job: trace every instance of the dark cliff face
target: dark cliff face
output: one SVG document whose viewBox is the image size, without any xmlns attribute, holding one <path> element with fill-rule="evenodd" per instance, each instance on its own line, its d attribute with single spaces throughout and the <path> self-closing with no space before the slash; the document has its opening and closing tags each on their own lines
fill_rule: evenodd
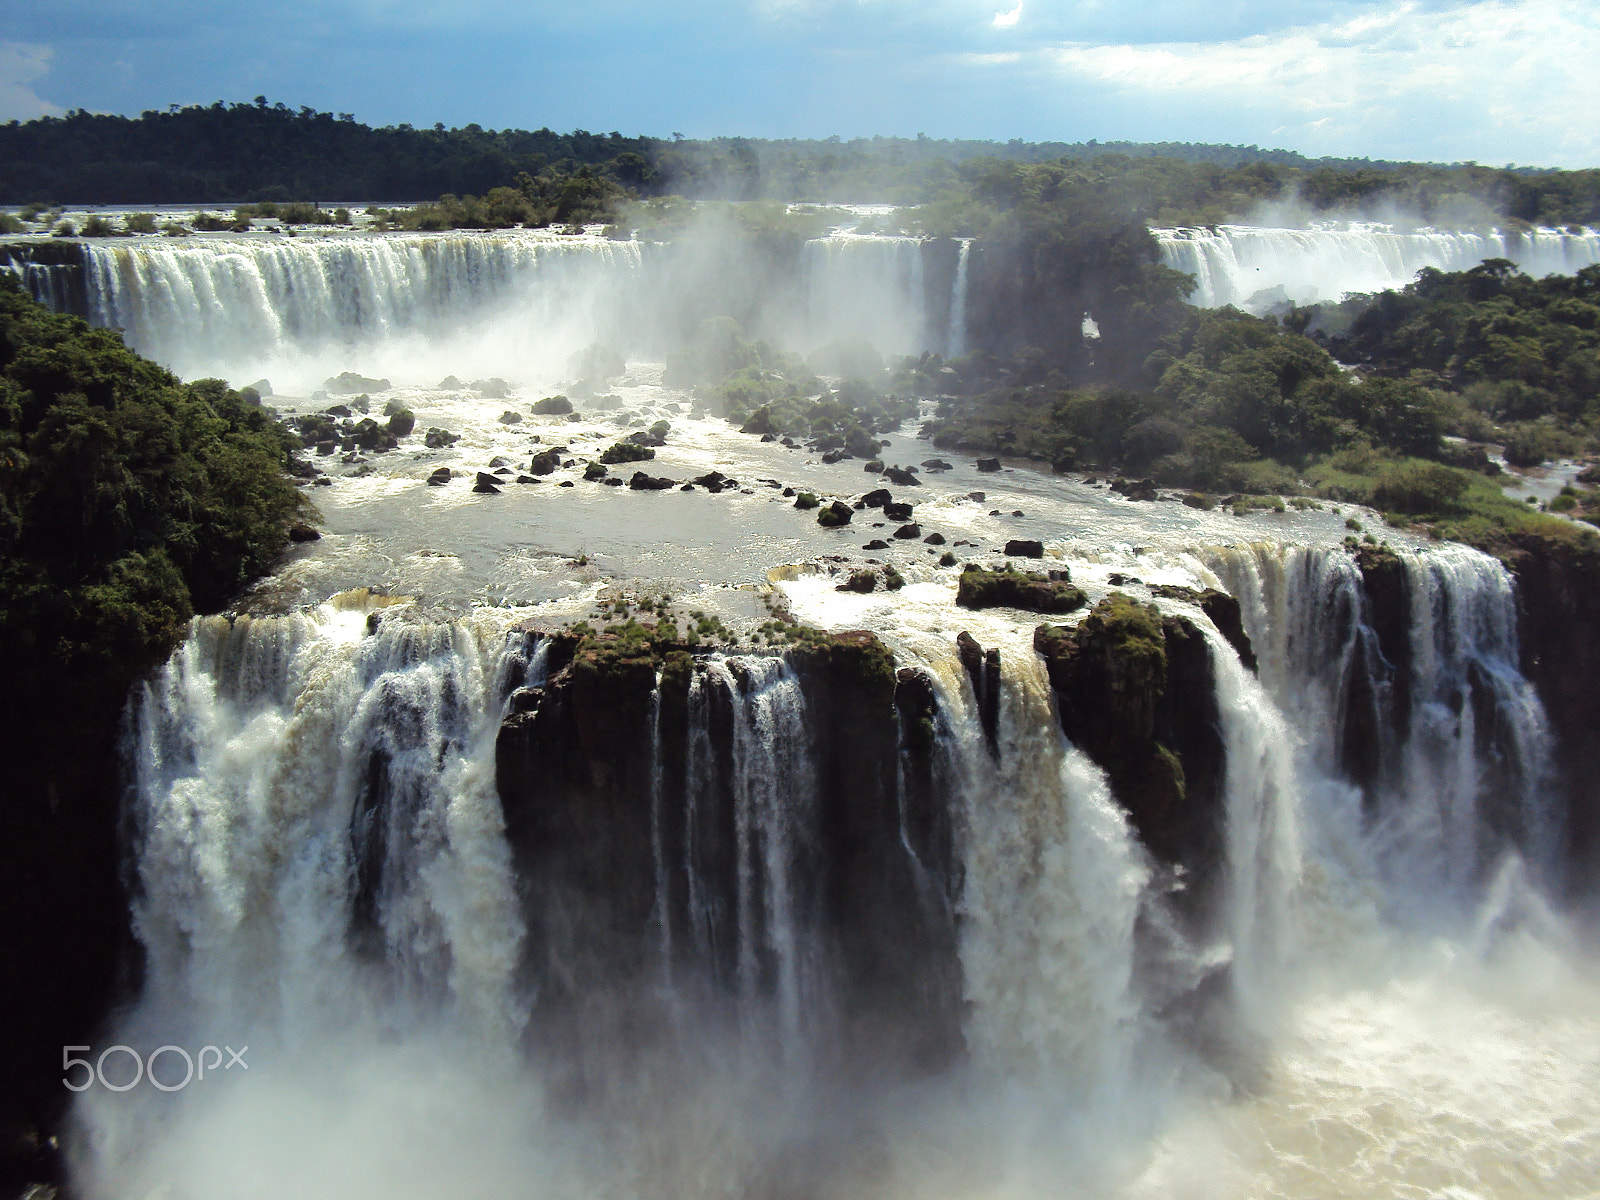
<svg viewBox="0 0 1600 1200">
<path fill-rule="evenodd" d="M 731 685 L 690 689 L 695 673 L 707 670 L 682 649 L 627 650 L 601 637 L 556 646 L 547 685 L 519 693 L 498 737 L 497 778 L 529 927 L 524 982 L 535 1002 L 530 1035 L 570 1046 L 574 1036 L 596 1040 L 613 1059 L 620 1048 L 648 1049 L 666 1030 L 660 983 L 667 973 L 701 1016 L 730 1011 L 754 964 L 758 994 L 772 990 L 776 968 L 767 939 L 762 855 L 741 856 L 737 805 L 738 713 L 762 662 L 726 659 Z M 935 796 L 932 775 L 934 691 L 916 672 L 897 673 L 890 653 L 869 634 L 842 634 L 792 652 L 788 661 L 805 699 L 805 755 L 816 796 L 808 827 L 789 849 L 796 856 L 794 908 L 816 942 L 834 1008 L 840 1061 L 899 1069 L 936 1067 L 959 1051 L 959 977 L 952 900 L 955 886 L 949 817 Z"/>
<path fill-rule="evenodd" d="M 1518 584 L 1522 670 L 1538 691 L 1555 737 L 1558 783 L 1567 802 L 1565 858 L 1573 891 L 1592 894 L 1600 885 L 1600 548 L 1592 539 L 1568 540 L 1527 532 L 1509 535 L 1509 545 L 1500 549 Z"/>
<path fill-rule="evenodd" d="M 1039 626 L 1034 646 L 1044 657 L 1066 736 L 1106 772 L 1114 794 L 1124 806 L 1143 844 L 1161 864 L 1183 868 L 1191 881 L 1184 907 L 1198 920 L 1211 898 L 1221 862 L 1221 830 L 1225 760 L 1210 651 L 1203 633 L 1184 617 L 1163 616 L 1155 605 L 1140 605 L 1120 592 L 1104 598 L 1076 628 Z"/>
<path fill-rule="evenodd" d="M 56 704 L 35 695 L 6 697 L 1 744 L 7 765 L 4 818 L 0 822 L 0 936 L 5 947 L 7 970 L 0 1047 L 4 1081 L 0 1103 L 0 1187 L 19 1190 L 24 1184 L 58 1181 L 64 1165 L 46 1139 L 60 1124 L 74 1095 L 60 1084 L 62 1045 L 98 1045 L 113 1002 L 132 993 L 138 966 L 119 847 L 120 801 L 123 776 L 118 753 L 120 698 L 78 692 Z"/>
</svg>

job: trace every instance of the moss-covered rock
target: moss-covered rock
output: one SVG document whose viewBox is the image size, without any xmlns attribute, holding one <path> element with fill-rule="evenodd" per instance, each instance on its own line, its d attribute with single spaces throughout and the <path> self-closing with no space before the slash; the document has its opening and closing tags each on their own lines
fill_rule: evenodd
<svg viewBox="0 0 1600 1200">
<path fill-rule="evenodd" d="M 629 441 L 619 441 L 604 451 L 599 458 L 600 463 L 608 466 L 634 462 L 652 460 L 655 456 L 654 449 Z"/>
<path fill-rule="evenodd" d="M 851 507 L 838 499 L 819 509 L 817 520 L 818 524 L 826 528 L 837 528 L 848 524 L 853 516 Z"/>
<path fill-rule="evenodd" d="M 1219 862 L 1219 835 L 1225 753 L 1220 738 L 1214 673 L 1203 633 L 1185 618 L 1163 617 L 1156 605 L 1142 605 L 1119 591 L 1105 598 L 1075 627 L 1041 626 L 1035 631 L 1035 649 L 1044 657 L 1065 734 L 1106 772 L 1114 794 L 1125 807 L 1144 844 L 1159 861 L 1185 868 L 1194 885 L 1187 907 L 1197 920 L 1213 897 Z"/>
<path fill-rule="evenodd" d="M 990 570 L 981 566 L 972 566 L 963 570 L 958 587 L 957 604 L 967 608 L 1012 607 L 1045 614 L 1063 614 L 1077 610 L 1087 601 L 1082 590 L 1073 585 L 1067 572 L 1027 573 L 1007 569 Z"/>
<path fill-rule="evenodd" d="M 1216 628 L 1235 650 L 1244 666 L 1254 673 L 1258 670 L 1258 663 L 1249 637 L 1243 626 L 1241 607 L 1237 599 L 1228 593 L 1210 588 L 1200 590 L 1174 585 L 1156 585 L 1149 587 L 1154 597 L 1184 600 L 1200 608 Z"/>
</svg>

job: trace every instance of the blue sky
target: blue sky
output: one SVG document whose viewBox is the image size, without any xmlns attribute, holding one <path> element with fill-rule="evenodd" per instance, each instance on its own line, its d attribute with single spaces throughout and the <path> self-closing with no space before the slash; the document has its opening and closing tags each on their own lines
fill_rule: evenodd
<svg viewBox="0 0 1600 1200">
<path fill-rule="evenodd" d="M 11 0 L 0 42 L 0 121 L 82 108 L 113 112 L 255 97 L 353 114 L 366 123 L 461 124 L 768 137 L 890 134 L 1037 140 L 1165 140 L 1249 143 L 1319 154 L 1560 166 L 1600 166 L 1600 4 L 1592 0 L 1431 0 L 1379 5 L 1320 0 L 1151 0 L 720 0 L 676 6 L 632 0 L 581 0 L 559 4 L 480 0 L 326 0 L 316 6 L 224 5 L 196 0 Z"/>
</svg>

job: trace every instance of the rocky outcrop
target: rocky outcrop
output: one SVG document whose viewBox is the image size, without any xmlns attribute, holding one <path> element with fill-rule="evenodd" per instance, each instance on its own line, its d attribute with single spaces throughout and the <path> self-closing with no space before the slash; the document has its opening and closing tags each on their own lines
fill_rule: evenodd
<svg viewBox="0 0 1600 1200">
<path fill-rule="evenodd" d="M 1531 530 L 1513 534 L 1495 548 L 1514 574 L 1518 588 L 1522 671 L 1538 691 L 1555 737 L 1558 784 L 1566 801 L 1566 861 L 1573 890 L 1593 894 L 1600 886 L 1600 742 L 1600 566 L 1600 540 L 1591 535 L 1562 537 Z"/>
<path fill-rule="evenodd" d="M 1258 672 L 1258 663 L 1248 634 L 1244 629 L 1241 608 L 1237 598 L 1228 593 L 1212 588 L 1200 590 L 1174 585 L 1156 585 L 1149 587 L 1153 597 L 1183 600 L 1199 607 L 1237 654 L 1242 664 L 1253 673 Z"/>
<path fill-rule="evenodd" d="M 1074 611 L 1086 602 L 1085 593 L 1071 583 L 1069 571 L 1053 570 L 1047 573 L 1023 572 L 1006 569 L 994 571 L 978 566 L 963 569 L 958 586 L 956 604 L 967 608 L 1012 607 L 1045 614 L 1062 614 Z"/>
<path fill-rule="evenodd" d="M 1114 794 L 1127 810 L 1141 840 L 1158 861 L 1184 869 L 1192 882 L 1186 907 L 1197 914 L 1210 899 L 1219 866 L 1224 753 L 1215 694 L 1215 680 L 1204 634 L 1186 618 L 1163 616 L 1155 605 L 1141 605 L 1119 591 L 1105 598 L 1075 627 L 1039 626 L 1034 647 L 1045 659 L 1065 734 L 1106 772 Z"/>
<path fill-rule="evenodd" d="M 666 1019 L 659 1002 L 664 971 L 714 1012 L 741 986 L 740 932 L 762 946 L 763 909 L 741 910 L 762 880 L 740 877 L 735 782 L 740 754 L 734 706 L 757 671 L 754 659 L 726 660 L 739 688 L 700 684 L 690 713 L 691 681 L 707 669 L 685 645 L 604 634 L 552 642 L 548 683 L 518 692 L 496 742 L 497 779 L 527 918 L 526 985 L 538 997 L 529 1036 L 556 1042 L 604 1027 L 618 1045 L 647 1045 Z M 897 674 L 890 652 L 867 632 L 813 638 L 787 656 L 805 698 L 808 761 L 815 783 L 814 825 L 797 852 L 804 855 L 805 906 L 823 952 L 845 1049 L 904 1067 L 937 1066 L 959 1051 L 959 975 L 953 912 L 953 854 L 949 820 L 933 790 L 932 731 L 937 706 L 931 682 L 914 672 Z M 761 979 L 771 982 L 760 950 Z"/>
</svg>

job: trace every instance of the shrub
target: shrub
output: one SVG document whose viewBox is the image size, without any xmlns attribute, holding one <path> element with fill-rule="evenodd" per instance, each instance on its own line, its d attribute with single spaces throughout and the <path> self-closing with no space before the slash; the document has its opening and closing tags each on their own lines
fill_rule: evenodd
<svg viewBox="0 0 1600 1200">
<path fill-rule="evenodd" d="M 150 213 L 133 213 L 126 216 L 123 222 L 125 232 L 132 234 L 153 234 L 157 232 L 157 225 L 155 216 Z"/>
<path fill-rule="evenodd" d="M 1448 514 L 1456 511 L 1472 480 L 1466 472 L 1432 463 L 1412 461 L 1386 470 L 1379 476 L 1373 495 L 1375 505 L 1385 510 L 1411 515 Z"/>
</svg>

